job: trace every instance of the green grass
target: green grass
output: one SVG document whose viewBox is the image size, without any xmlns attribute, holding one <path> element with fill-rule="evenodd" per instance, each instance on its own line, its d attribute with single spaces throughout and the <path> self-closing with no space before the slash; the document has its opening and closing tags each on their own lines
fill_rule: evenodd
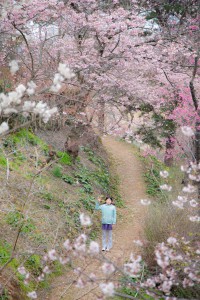
<svg viewBox="0 0 200 300">
<path fill-rule="evenodd" d="M 72 163 L 71 158 L 69 154 L 65 152 L 57 151 L 57 155 L 60 159 L 59 158 L 59 163 L 63 165 L 71 165 Z"/>
</svg>

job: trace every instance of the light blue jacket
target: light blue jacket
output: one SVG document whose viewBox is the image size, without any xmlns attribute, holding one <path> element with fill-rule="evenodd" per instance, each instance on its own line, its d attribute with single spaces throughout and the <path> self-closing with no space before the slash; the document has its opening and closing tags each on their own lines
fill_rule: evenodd
<svg viewBox="0 0 200 300">
<path fill-rule="evenodd" d="M 114 205 L 110 204 L 111 205 L 105 204 L 100 205 L 99 202 L 96 202 L 96 204 L 95 209 L 97 210 L 101 210 L 102 214 L 102 224 L 116 224 L 116 209 Z"/>
</svg>

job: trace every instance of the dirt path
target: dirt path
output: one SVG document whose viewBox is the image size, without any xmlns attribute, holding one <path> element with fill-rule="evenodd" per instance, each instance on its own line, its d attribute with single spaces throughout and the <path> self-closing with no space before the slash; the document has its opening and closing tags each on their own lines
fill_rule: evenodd
<svg viewBox="0 0 200 300">
<path fill-rule="evenodd" d="M 144 215 L 145 217 L 145 207 L 140 204 L 140 199 L 146 198 L 144 180 L 142 177 L 142 164 L 136 154 L 136 150 L 130 145 L 124 142 L 117 141 L 111 137 L 105 137 L 103 140 L 103 144 L 109 154 L 114 162 L 113 166 L 114 170 L 119 176 L 120 184 L 119 188 L 126 207 L 117 210 L 118 218 L 116 227 L 113 233 L 113 248 L 111 252 L 105 254 L 107 258 L 118 264 L 122 263 L 124 260 L 130 256 L 131 252 L 138 252 L 138 249 L 133 242 L 133 240 L 139 240 L 142 234 Z M 95 300 L 95 296 L 98 292 L 94 285 L 87 285 L 85 288 L 79 289 L 67 283 L 73 274 L 69 273 L 61 277 L 56 285 L 56 286 L 52 291 L 51 296 L 44 298 L 50 300 L 56 300 L 60 299 L 65 300 L 76 300 L 80 299 L 85 300 Z M 101 263 L 98 261 L 93 261 L 92 264 L 87 267 L 87 271 L 96 273 L 97 272 L 100 277 L 102 277 L 100 269 Z"/>
</svg>

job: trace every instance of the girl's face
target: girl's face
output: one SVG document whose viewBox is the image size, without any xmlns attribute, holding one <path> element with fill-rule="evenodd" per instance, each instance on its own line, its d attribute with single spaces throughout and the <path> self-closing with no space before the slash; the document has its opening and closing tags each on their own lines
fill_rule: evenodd
<svg viewBox="0 0 200 300">
<path fill-rule="evenodd" d="M 113 201 L 109 198 L 107 199 L 106 200 L 106 204 L 110 205 L 112 202 Z"/>
</svg>

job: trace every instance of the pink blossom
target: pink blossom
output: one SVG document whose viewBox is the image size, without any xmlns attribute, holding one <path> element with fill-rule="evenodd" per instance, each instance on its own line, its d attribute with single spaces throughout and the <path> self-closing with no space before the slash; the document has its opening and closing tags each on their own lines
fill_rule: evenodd
<svg viewBox="0 0 200 300">
<path fill-rule="evenodd" d="M 112 274 L 115 270 L 115 266 L 114 268 L 113 264 L 109 263 L 104 263 L 102 266 L 103 273 L 107 275 L 108 275 Z"/>
</svg>

